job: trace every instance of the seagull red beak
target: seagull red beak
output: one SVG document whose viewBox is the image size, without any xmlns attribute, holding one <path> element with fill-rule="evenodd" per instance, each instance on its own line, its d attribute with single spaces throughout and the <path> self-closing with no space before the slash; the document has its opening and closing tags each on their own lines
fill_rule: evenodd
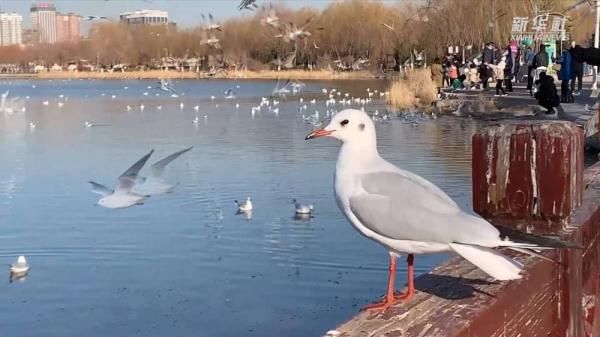
<svg viewBox="0 0 600 337">
<path fill-rule="evenodd" d="M 320 128 L 321 129 L 317 129 L 308 134 L 305 138 L 305 140 L 308 140 L 316 138 L 328 136 L 332 134 L 335 130 L 331 130 L 331 131 Z"/>
</svg>

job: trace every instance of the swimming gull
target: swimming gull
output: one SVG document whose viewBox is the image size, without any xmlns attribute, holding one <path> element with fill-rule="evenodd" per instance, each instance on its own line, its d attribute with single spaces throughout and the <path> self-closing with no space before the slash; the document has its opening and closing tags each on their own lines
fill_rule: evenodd
<svg viewBox="0 0 600 337">
<path fill-rule="evenodd" d="M 14 263 L 10 265 L 10 272 L 13 274 L 24 274 L 28 272 L 30 268 L 26 260 L 25 256 L 20 255 L 22 256 L 18 256 L 17 261 Z"/>
<path fill-rule="evenodd" d="M 315 207 L 311 204 L 303 204 L 299 202 L 295 199 L 293 199 L 293 201 L 295 208 L 295 213 L 298 214 L 311 214 L 314 208 Z"/>
<path fill-rule="evenodd" d="M 247 200 L 241 203 L 236 200 L 234 202 L 237 208 L 238 208 L 238 212 L 249 212 L 253 210 L 253 205 L 250 197 L 247 197 Z"/>
</svg>

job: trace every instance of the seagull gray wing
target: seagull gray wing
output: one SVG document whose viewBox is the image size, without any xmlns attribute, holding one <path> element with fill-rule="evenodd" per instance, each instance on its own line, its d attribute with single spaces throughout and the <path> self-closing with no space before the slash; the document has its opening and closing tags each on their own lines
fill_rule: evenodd
<svg viewBox="0 0 600 337">
<path fill-rule="evenodd" d="M 362 188 L 348 199 L 351 212 L 365 227 L 378 234 L 391 239 L 427 242 L 475 244 L 485 246 L 493 242 L 497 243 L 499 236 L 498 230 L 481 218 L 463 212 L 452 199 L 436 186 L 423 178 L 409 172 L 379 172 L 360 175 L 357 182 Z"/>
<path fill-rule="evenodd" d="M 92 186 L 92 192 L 99 194 L 103 196 L 107 196 L 113 193 L 114 191 L 101 184 L 92 181 L 88 181 Z"/>
<path fill-rule="evenodd" d="M 143 167 L 154 151 L 155 150 L 151 150 L 151 151 L 136 162 L 121 175 L 118 179 L 117 186 L 115 190 L 117 192 L 128 192 L 132 189 L 136 182 L 137 177 L 140 171 Z"/>
<path fill-rule="evenodd" d="M 173 161 L 183 154 L 189 151 L 193 148 L 193 147 L 193 146 L 174 153 L 166 157 L 155 163 L 151 166 L 151 175 L 156 178 L 161 177 L 164 172 L 166 166 Z"/>
</svg>

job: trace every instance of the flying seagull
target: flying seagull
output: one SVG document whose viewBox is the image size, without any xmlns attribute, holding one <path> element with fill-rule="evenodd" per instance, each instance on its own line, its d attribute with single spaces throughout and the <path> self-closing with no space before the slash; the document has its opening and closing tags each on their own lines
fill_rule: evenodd
<svg viewBox="0 0 600 337">
<path fill-rule="evenodd" d="M 238 9 L 241 10 L 246 9 L 251 11 L 259 7 L 258 6 L 256 3 L 256 0 L 241 0 L 240 4 L 238 5 Z"/>
<path fill-rule="evenodd" d="M 390 262 L 387 293 L 382 302 L 369 305 L 364 309 L 384 310 L 396 302 L 409 300 L 415 292 L 413 280 L 414 270 L 414 255 L 454 251 L 496 280 L 512 280 L 521 278 L 522 264 L 502 254 L 493 248 L 506 247 L 517 251 L 539 256 L 534 250 L 557 248 L 578 247 L 572 244 L 528 234 L 506 235 L 481 217 L 464 212 L 451 198 L 434 184 L 413 173 L 399 168 L 381 158 L 377 150 L 375 126 L 370 117 L 360 110 L 347 109 L 336 114 L 325 128 L 315 130 L 306 136 L 306 140 L 321 137 L 332 137 L 341 141 L 342 145 L 338 156 L 334 178 L 334 187 L 337 204 L 350 223 L 364 236 L 381 244 L 389 251 Z M 408 274 L 408 291 L 401 295 L 394 295 L 396 258 L 402 254 L 407 254 Z"/>
<path fill-rule="evenodd" d="M 137 194 L 132 191 L 135 185 L 140 171 L 154 151 L 152 150 L 140 159 L 124 172 L 117 180 L 116 188 L 112 190 L 103 185 L 90 180 L 89 182 L 92 186 L 92 192 L 102 195 L 98 202 L 98 205 L 107 208 L 124 208 L 143 203 L 147 196 Z"/>
<path fill-rule="evenodd" d="M 263 26 L 268 25 L 274 28 L 278 28 L 279 26 L 279 19 L 276 15 L 275 11 L 272 5 L 273 4 L 270 4 L 268 14 L 263 18 L 260 21 Z"/>
<path fill-rule="evenodd" d="M 216 23 L 212 14 L 210 13 L 208 14 L 209 22 L 208 24 L 204 26 L 204 29 L 208 31 L 222 31 L 222 24 L 218 23 Z M 201 16 L 204 20 L 205 18 L 204 14 L 201 14 Z"/>
<path fill-rule="evenodd" d="M 132 191 L 136 194 L 150 196 L 172 192 L 177 184 L 170 184 L 165 181 L 163 177 L 166 166 L 179 157 L 193 148 L 194 147 L 190 147 L 174 153 L 166 157 L 151 165 L 151 174 L 147 177 L 137 176 L 136 183 Z"/>
</svg>

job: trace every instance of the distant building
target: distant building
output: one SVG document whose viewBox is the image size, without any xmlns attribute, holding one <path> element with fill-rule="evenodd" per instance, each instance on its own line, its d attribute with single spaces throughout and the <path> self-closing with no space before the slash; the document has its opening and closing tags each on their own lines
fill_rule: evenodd
<svg viewBox="0 0 600 337">
<path fill-rule="evenodd" d="M 81 36 L 81 27 L 80 29 L 81 18 L 80 16 L 72 13 L 64 14 L 57 13 L 56 16 L 56 43 L 75 43 L 79 41 Z"/>
<path fill-rule="evenodd" d="M 16 13 L 8 13 L 0 12 L 0 45 L 5 46 L 9 45 L 22 44 L 22 25 L 23 17 Z"/>
<path fill-rule="evenodd" d="M 129 25 L 168 25 L 168 12 L 159 10 L 146 10 L 139 10 L 131 12 L 125 12 L 120 14 L 120 21 L 125 23 Z"/>
<path fill-rule="evenodd" d="M 37 42 L 42 43 L 56 43 L 56 10 L 54 5 L 50 3 L 39 3 L 31 6 L 30 12 L 33 32 L 37 37 Z"/>
</svg>

